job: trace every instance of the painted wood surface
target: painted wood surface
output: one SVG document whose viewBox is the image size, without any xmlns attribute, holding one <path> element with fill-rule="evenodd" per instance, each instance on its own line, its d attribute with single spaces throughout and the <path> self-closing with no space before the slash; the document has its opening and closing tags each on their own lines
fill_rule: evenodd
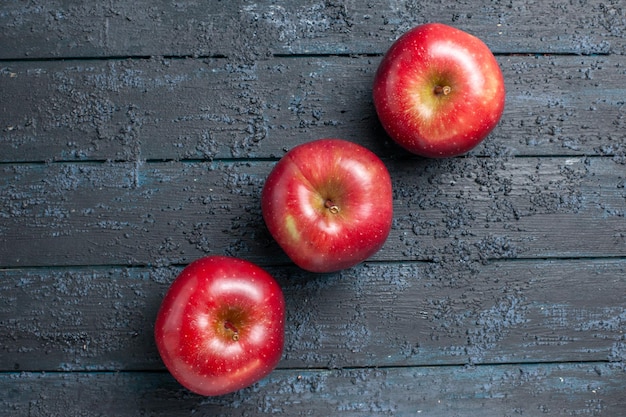
<svg viewBox="0 0 626 417">
<path fill-rule="evenodd" d="M 457 416 L 572 415 L 623 416 L 626 407 L 626 11 L 622 0 L 554 1 L 308 1 L 125 1 L 88 2 L 7 0 L 0 7 L 0 416 Z M 166 288 L 186 264 L 206 254 L 227 254 L 255 261 L 272 273 L 283 287 L 288 308 L 285 352 L 277 370 L 256 385 L 225 397 L 203 398 L 185 391 L 165 370 L 154 345 L 151 326 Z M 380 155 L 393 177 L 395 214 L 391 235 L 381 251 L 362 265 L 335 274 L 313 275 L 293 266 L 266 232 L 260 212 L 260 189 L 273 164 L 294 145 L 322 137 L 340 137 L 362 144 Z M 506 79 L 507 103 L 502 121 L 485 142 L 468 155 L 443 161 L 411 157 L 391 142 L 378 123 L 371 100 L 371 82 L 380 59 L 393 40 L 410 27 L 430 20 L 450 24 L 480 36 L 495 52 Z"/>
<path fill-rule="evenodd" d="M 408 417 L 419 416 L 453 417 L 470 415 L 491 417 L 525 415 L 606 415 L 619 416 L 623 410 L 623 371 L 603 364 L 504 365 L 476 368 L 446 367 L 322 370 L 278 370 L 255 386 L 227 396 L 209 398 L 196 396 L 181 388 L 169 375 L 160 373 L 104 373 L 0 374 L 0 386 L 7 394 L 0 401 L 13 415 L 110 415 L 123 416 L 152 415 L 213 417 L 263 415 L 394 416 Z M 95 412 L 86 412 L 87 407 Z"/>
<path fill-rule="evenodd" d="M 618 260 L 538 260 L 498 261 L 465 265 L 459 260 L 454 267 L 439 263 L 368 263 L 343 272 L 321 276 L 313 276 L 294 267 L 272 267 L 268 269 L 282 284 L 288 308 L 286 347 L 281 368 L 325 368 L 448 365 L 587 361 L 612 361 L 618 366 L 624 355 L 623 333 L 625 320 L 623 290 L 626 283 L 626 261 Z M 3 310 L 2 333 L 8 337 L 0 346 L 5 354 L 0 359 L 1 369 L 30 371 L 133 370 L 164 370 L 152 339 L 152 326 L 161 298 L 181 267 L 123 268 L 74 268 L 70 270 L 10 269 L 2 272 L 2 293 L 11 303 Z"/>
<path fill-rule="evenodd" d="M 309 56 L 303 57 L 279 57 L 247 63 L 234 62 L 228 59 L 132 59 L 4 62 L 0 74 L 4 93 L 15 100 L 3 100 L 0 116 L 3 140 L 0 144 L 0 162 L 30 162 L 96 160 L 124 161 L 239 158 L 277 158 L 294 145 L 320 137 L 339 137 L 359 142 L 382 155 L 390 156 L 399 152 L 389 142 L 375 115 L 371 97 L 371 85 L 380 57 Z M 503 70 L 508 93 L 504 116 L 499 126 L 484 144 L 471 153 L 486 156 L 496 153 L 515 155 L 624 155 L 626 151 L 626 86 L 623 81 L 626 73 L 625 56 L 526 55 L 518 56 L 498 56 Z"/>
<path fill-rule="evenodd" d="M 558 1 L 474 1 L 470 0 L 423 3 L 415 0 L 331 1 L 294 1 L 285 3 L 269 0 L 253 1 L 213 1 L 209 4 L 195 1 L 135 1 L 132 6 L 121 0 L 82 4 L 59 0 L 22 2 L 18 0 L 8 0 L 0 16 L 1 37 L 8 41 L 0 56 L 7 59 L 32 58 L 158 56 L 229 56 L 256 60 L 260 57 L 278 54 L 359 54 L 384 52 L 392 40 L 417 23 L 438 21 L 463 27 L 485 39 L 489 47 L 497 53 L 560 53 L 589 54 L 624 53 L 625 18 L 621 0 Z"/>
<path fill-rule="evenodd" d="M 237 162 L 218 161 L 213 163 L 196 162 L 48 164 L 4 164 L 1 171 L 3 202 L 7 212 L 0 244 L 4 266 L 123 265 L 182 264 L 205 254 L 220 253 L 244 257 L 261 264 L 285 263 L 286 259 L 266 230 L 260 210 L 260 192 L 274 162 L 258 161 Z M 441 260 L 446 257 L 463 261 L 516 257 L 528 258 L 624 256 L 626 252 L 625 191 L 626 165 L 609 158 L 565 157 L 537 158 L 461 158 L 445 161 L 427 161 L 411 159 L 388 160 L 387 165 L 394 174 L 394 223 L 391 234 L 383 249 L 371 259 L 385 261 Z"/>
</svg>

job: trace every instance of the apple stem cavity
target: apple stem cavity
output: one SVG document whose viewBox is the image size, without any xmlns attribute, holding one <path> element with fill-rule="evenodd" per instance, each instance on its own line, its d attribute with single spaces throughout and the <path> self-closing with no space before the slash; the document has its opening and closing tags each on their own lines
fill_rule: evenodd
<svg viewBox="0 0 626 417">
<path fill-rule="evenodd" d="M 338 206 L 333 203 L 332 200 L 329 199 L 325 201 L 325 207 L 333 214 L 338 214 L 340 210 Z"/>
<path fill-rule="evenodd" d="M 440 95 L 442 95 L 446 96 L 450 94 L 452 89 L 451 88 L 451 87 L 446 85 L 444 86 L 437 85 L 434 89 L 434 93 L 439 96 Z"/>
</svg>

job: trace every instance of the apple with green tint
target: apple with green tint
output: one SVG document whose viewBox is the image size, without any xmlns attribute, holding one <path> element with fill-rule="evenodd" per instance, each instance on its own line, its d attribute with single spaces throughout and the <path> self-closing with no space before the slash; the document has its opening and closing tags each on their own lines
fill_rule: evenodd
<svg viewBox="0 0 626 417">
<path fill-rule="evenodd" d="M 183 269 L 171 285 L 162 302 L 155 324 L 155 338 L 159 353 L 168 370 L 181 385 L 198 394 L 209 396 L 221 395 L 244 388 L 267 376 L 276 366 L 281 358 L 284 344 L 285 306 L 282 290 L 274 279 L 265 270 L 245 260 L 221 256 L 211 256 L 196 260 Z"/>
<path fill-rule="evenodd" d="M 381 61 L 375 76 L 373 86 L 373 101 L 381 124 L 392 139 L 407 150 L 418 155 L 435 158 L 456 156 L 466 153 L 482 142 L 497 125 L 502 115 L 505 103 L 505 88 L 503 76 L 497 61 L 487 45 L 478 38 L 464 31 L 439 23 L 429 23 L 411 29 L 394 42 Z"/>
<path fill-rule="evenodd" d="M 261 197 L 263 217 L 270 233 L 294 263 L 306 270 L 314 272 L 331 272 L 351 267 L 368 258 L 380 250 L 387 238 L 392 224 L 393 206 L 392 186 L 390 176 L 384 164 L 374 153 L 359 145 L 345 140 L 329 138 L 316 140 L 296 146 L 284 155 L 271 171 L 265 183 Z"/>
</svg>

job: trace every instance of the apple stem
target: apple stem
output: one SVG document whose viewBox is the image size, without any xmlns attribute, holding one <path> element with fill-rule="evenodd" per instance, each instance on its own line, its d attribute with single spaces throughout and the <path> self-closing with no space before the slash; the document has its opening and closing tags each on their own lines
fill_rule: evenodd
<svg viewBox="0 0 626 417">
<path fill-rule="evenodd" d="M 329 199 L 325 201 L 325 207 L 333 214 L 338 214 L 340 210 L 338 206 L 333 203 L 331 199 L 330 201 Z"/>
<path fill-rule="evenodd" d="M 451 93 L 451 87 L 446 85 L 447 86 L 443 86 L 437 85 L 434 89 L 434 93 L 437 95 L 447 95 Z"/>
<path fill-rule="evenodd" d="M 239 339 L 238 329 L 231 323 L 232 322 L 227 321 L 224 323 L 224 327 L 228 330 L 229 330 L 233 333 L 232 336 L 232 340 L 234 341 L 238 341 Z"/>
</svg>

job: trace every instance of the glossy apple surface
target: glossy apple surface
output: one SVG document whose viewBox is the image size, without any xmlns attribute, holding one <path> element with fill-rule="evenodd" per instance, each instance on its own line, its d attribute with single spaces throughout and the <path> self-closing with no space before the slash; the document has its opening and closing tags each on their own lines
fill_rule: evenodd
<svg viewBox="0 0 626 417">
<path fill-rule="evenodd" d="M 340 139 L 321 139 L 297 146 L 284 155 L 271 172 L 266 180 L 262 193 L 262 212 L 269 231 L 288 256 L 301 268 L 314 272 L 331 272 L 351 267 L 370 257 L 382 247 L 390 231 L 393 211 L 392 186 L 390 176 L 383 162 L 373 153 L 360 145 Z"/>
<path fill-rule="evenodd" d="M 376 73 L 373 86 L 373 100 L 379 119 L 389 136 L 408 151 L 426 157 L 450 157 L 464 154 L 479 144 L 497 125 L 503 112 L 505 101 L 505 88 L 503 76 L 497 61 L 489 49 L 479 38 L 458 29 L 438 23 L 430 23 L 413 28 L 394 42 L 383 58 Z"/>
<path fill-rule="evenodd" d="M 162 359 L 168 370 L 183 386 L 196 393 L 207 396 L 226 394 L 248 386 L 268 375 L 277 365 L 281 357 L 284 343 L 285 305 L 281 288 L 269 274 L 258 266 L 240 259 L 220 256 L 211 256 L 199 259 L 188 265 L 173 282 L 162 302 L 155 324 L 155 340 Z"/>
</svg>

